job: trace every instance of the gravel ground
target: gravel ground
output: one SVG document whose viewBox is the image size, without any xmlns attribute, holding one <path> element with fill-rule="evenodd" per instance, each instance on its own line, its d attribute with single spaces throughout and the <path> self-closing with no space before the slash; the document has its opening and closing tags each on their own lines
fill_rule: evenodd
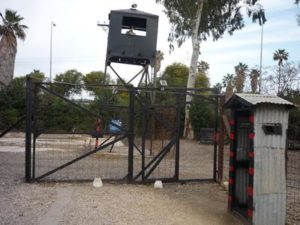
<svg viewBox="0 0 300 225">
<path fill-rule="evenodd" d="M 165 185 L 165 188 L 161 190 L 155 189 L 152 186 L 107 184 L 102 188 L 96 189 L 88 185 L 82 185 L 74 190 L 72 203 L 65 213 L 65 217 L 60 224 L 62 225 L 81 224 L 105 224 L 126 225 L 124 224 L 137 225 L 144 224 L 169 225 L 186 224 L 193 225 L 234 224 L 241 224 L 234 217 L 227 213 L 226 208 L 226 193 L 218 188 L 217 184 L 169 185 Z"/>
<path fill-rule="evenodd" d="M 0 224 L 23 225 L 78 225 L 76 224 L 118 225 L 131 224 L 129 225 L 152 224 L 177 225 L 181 224 L 214 225 L 220 224 L 225 225 L 241 224 L 237 219 L 227 212 L 227 193 L 215 183 L 209 183 L 180 185 L 176 184 L 165 184 L 163 189 L 154 189 L 152 185 L 134 185 L 111 183 L 104 182 L 104 187 L 100 188 L 93 188 L 91 182 L 85 183 L 58 183 L 50 182 L 27 184 L 23 182 L 24 172 L 24 153 L 20 152 L 7 152 L 2 144 L 0 155 Z"/>
<path fill-rule="evenodd" d="M 126 185 L 106 183 L 103 188 L 95 189 L 91 183 L 43 183 L 27 184 L 23 182 L 24 172 L 24 138 L 21 134 L 14 137 L 0 138 L 0 224 L 28 224 L 47 225 L 58 224 L 62 225 L 77 224 L 159 224 L 241 224 L 227 212 L 227 193 L 214 183 L 181 185 L 173 184 L 165 185 L 163 190 L 155 190 L 152 186 L 140 185 Z M 127 167 L 127 159 L 126 150 L 122 149 L 128 147 L 120 145 L 113 149 L 112 153 L 106 152 L 91 156 L 50 177 L 57 180 L 93 178 L 99 176 L 103 178 L 121 178 L 126 175 Z M 197 142 L 181 140 L 180 179 L 212 178 L 213 147 L 209 145 L 201 145 Z M 37 174 L 41 174 L 83 153 L 86 149 L 87 143 L 81 140 L 63 140 L 59 143 L 49 145 L 47 138 L 41 139 L 37 149 Z M 300 180 L 299 167 L 300 151 L 289 151 L 287 190 L 287 224 L 298 224 L 300 212 L 299 186 Z M 174 151 L 172 150 L 154 172 L 153 176 L 172 177 L 174 170 Z M 225 149 L 224 177 L 228 177 L 228 145 Z M 135 153 L 135 174 L 140 170 L 140 156 Z M 155 143 L 154 156 L 163 145 L 160 141 Z M 153 158 L 148 155 L 145 161 L 149 161 Z M 73 151 L 61 151 L 62 147 Z"/>
<path fill-rule="evenodd" d="M 165 185 L 164 189 L 155 189 L 151 186 L 139 185 L 111 184 L 105 182 L 103 188 L 94 188 L 91 183 L 53 184 L 54 183 L 34 184 L 25 184 L 21 182 L 2 185 L 0 191 L 0 206 L 1 210 L 0 217 L 0 224 L 44 225 L 48 224 L 55 225 L 95 224 L 100 225 L 126 225 L 124 224 L 137 225 L 143 224 L 170 225 L 184 224 L 191 225 L 210 225 L 217 224 L 228 225 L 241 224 L 238 220 L 228 213 L 226 209 L 226 193 L 215 184 Z M 62 204 L 61 193 L 69 192 L 70 198 L 63 206 L 62 210 L 56 209 Z"/>
</svg>

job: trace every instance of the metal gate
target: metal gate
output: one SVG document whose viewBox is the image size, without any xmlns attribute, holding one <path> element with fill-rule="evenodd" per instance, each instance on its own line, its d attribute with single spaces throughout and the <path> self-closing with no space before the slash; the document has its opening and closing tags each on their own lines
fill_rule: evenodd
<svg viewBox="0 0 300 225">
<path fill-rule="evenodd" d="M 211 93 L 212 89 L 195 89 L 189 92 L 185 89 L 161 88 L 147 88 L 119 85 L 100 85 L 88 86 L 63 83 L 54 83 L 36 82 L 27 76 L 27 97 L 25 173 L 26 181 L 53 180 L 91 180 L 96 177 L 100 177 L 105 180 L 116 180 L 130 182 L 149 182 L 156 179 L 167 181 L 202 180 L 216 180 L 218 171 L 217 159 L 224 159 L 219 154 L 217 139 L 219 115 L 219 107 L 221 95 Z M 215 122 L 213 136 L 213 148 L 211 160 L 211 173 L 206 177 L 191 176 L 186 178 L 181 175 L 180 144 L 182 117 L 186 103 L 185 98 L 187 94 L 210 101 L 214 108 L 214 118 Z M 158 104 L 153 104 L 155 98 Z"/>
</svg>

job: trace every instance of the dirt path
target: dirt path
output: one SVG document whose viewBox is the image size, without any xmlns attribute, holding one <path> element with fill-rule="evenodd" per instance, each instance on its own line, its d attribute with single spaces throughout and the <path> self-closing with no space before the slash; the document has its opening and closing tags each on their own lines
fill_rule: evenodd
<svg viewBox="0 0 300 225">
<path fill-rule="evenodd" d="M 165 184 L 163 189 L 154 189 L 152 185 L 136 185 L 104 183 L 104 188 L 93 188 L 92 182 L 86 183 L 39 183 L 27 184 L 23 182 L 24 174 L 24 153 L 18 151 L 12 152 L 8 151 L 6 146 L 0 145 L 3 151 L 0 151 L 0 224 L 7 225 L 84 225 L 177 225 L 235 225 L 242 224 L 227 212 L 227 193 L 214 183 L 181 185 L 177 184 Z M 85 175 L 88 168 L 82 167 L 72 169 L 71 174 L 80 173 L 81 178 Z M 199 171 L 198 164 L 193 164 L 193 167 L 183 167 L 183 169 L 195 170 Z M 189 159 L 182 155 L 183 165 Z M 204 149 L 206 153 L 210 156 L 211 152 Z M 191 151 L 189 145 L 187 145 L 187 150 Z M 210 161 L 202 158 L 202 162 Z M 96 172 L 100 170 L 95 168 Z"/>
<path fill-rule="evenodd" d="M 52 183 L 30 184 L 25 184 L 21 182 L 2 183 L 0 189 L 0 224 L 11 225 L 43 225 L 47 224 L 56 225 L 76 225 L 80 224 L 89 225 L 142 225 L 180 225 L 184 224 L 189 225 L 242 225 L 239 221 L 227 212 L 226 192 L 213 183 L 180 185 L 176 184 L 165 185 L 163 189 L 154 189 L 152 185 L 137 185 L 115 184 L 104 183 L 104 188 L 94 188 L 91 183 L 74 183 L 56 184 Z"/>
<path fill-rule="evenodd" d="M 59 187 L 61 188 L 57 188 L 57 192 L 55 196 L 54 202 L 51 206 L 47 213 L 40 218 L 38 224 L 39 225 L 58 225 L 63 218 L 64 217 L 64 213 L 69 204 L 71 200 L 71 198 L 74 188 L 72 187 L 67 188 L 65 187 Z"/>
<path fill-rule="evenodd" d="M 63 184 L 55 185 L 53 188 L 57 190 L 52 204 L 46 214 L 40 216 L 38 225 L 57 225 L 72 225 L 77 224 L 94 225 L 151 225 L 177 225 L 181 224 L 194 225 L 236 225 L 241 223 L 235 219 L 232 215 L 228 214 L 226 208 L 226 193 L 215 184 L 165 185 L 164 189 L 155 189 L 151 186 L 137 185 L 105 184 L 104 188 L 95 188 L 89 183 L 84 184 L 75 184 L 72 186 Z"/>
<path fill-rule="evenodd" d="M 103 188 L 96 189 L 88 185 L 79 186 L 74 193 L 72 202 L 66 213 L 64 218 L 60 225 L 82 224 L 91 225 L 95 224 L 104 225 L 110 224 L 117 225 L 154 225 L 180 225 L 184 224 L 189 225 L 228 225 L 241 224 L 231 215 L 227 213 L 226 206 L 226 195 L 224 191 L 220 190 L 218 186 L 214 184 L 175 185 L 168 185 L 162 190 L 155 189 L 151 186 L 106 184 Z"/>
</svg>

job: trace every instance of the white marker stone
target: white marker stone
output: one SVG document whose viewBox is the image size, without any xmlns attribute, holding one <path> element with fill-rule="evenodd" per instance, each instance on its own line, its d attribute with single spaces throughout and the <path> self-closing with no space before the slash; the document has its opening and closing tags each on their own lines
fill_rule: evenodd
<svg viewBox="0 0 300 225">
<path fill-rule="evenodd" d="M 102 187 L 103 185 L 101 178 L 95 178 L 94 177 L 93 186 L 99 188 L 97 187 Z"/>
<path fill-rule="evenodd" d="M 161 180 L 156 180 L 154 184 L 154 188 L 161 188 L 159 189 L 163 188 L 163 184 Z"/>
</svg>

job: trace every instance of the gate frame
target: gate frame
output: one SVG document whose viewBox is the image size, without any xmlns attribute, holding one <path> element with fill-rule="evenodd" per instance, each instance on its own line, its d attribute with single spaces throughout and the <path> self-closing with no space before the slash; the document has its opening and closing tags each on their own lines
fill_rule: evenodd
<svg viewBox="0 0 300 225">
<path fill-rule="evenodd" d="M 125 87 L 129 93 L 129 104 L 128 108 L 129 118 L 129 126 L 127 131 L 117 125 L 116 126 L 122 129 L 124 132 L 121 138 L 117 138 L 112 142 L 104 143 L 94 150 L 88 152 L 38 177 L 35 177 L 35 141 L 38 136 L 35 127 L 36 123 L 35 112 L 35 105 L 37 85 L 51 94 L 62 99 L 70 104 L 90 113 L 94 114 L 87 109 L 75 103 L 54 91 L 47 88 L 41 85 L 53 85 L 53 83 L 39 82 L 35 82 L 30 76 L 26 76 L 26 122 L 25 135 L 26 139 L 25 144 L 25 181 L 30 182 L 39 180 L 84 158 L 97 152 L 108 146 L 112 145 L 116 142 L 128 137 L 128 175 L 121 181 L 134 182 L 140 182 L 136 179 L 141 176 L 141 183 L 151 182 L 154 180 L 148 178 L 175 144 L 175 156 L 174 177 L 160 179 L 165 182 L 184 182 L 207 181 L 222 181 L 223 170 L 224 126 L 221 119 L 223 112 L 224 96 L 218 93 L 218 89 L 204 88 L 200 89 L 194 88 L 174 88 L 170 87 L 164 88 L 164 91 L 170 91 L 174 93 L 176 97 L 176 105 L 174 105 L 176 112 L 176 121 L 175 130 L 172 137 L 167 145 L 145 166 L 145 125 L 142 121 L 143 132 L 142 141 L 142 170 L 134 176 L 134 172 L 133 168 L 134 162 L 134 139 L 135 133 L 134 129 L 135 111 L 134 104 L 138 96 L 141 97 L 138 91 L 162 91 L 158 88 L 146 88 L 127 86 Z M 180 95 L 190 95 L 204 99 L 208 99 L 215 104 L 215 132 L 213 158 L 213 175 L 211 179 L 179 179 L 180 164 L 180 111 L 181 107 L 179 99 Z M 143 113 L 142 117 L 145 118 L 146 111 L 152 113 L 154 117 L 158 115 L 155 108 L 151 111 L 141 104 Z M 198 91 L 211 91 L 215 94 L 206 95 L 194 94 Z M 119 86 L 117 85 L 99 85 L 105 87 Z M 145 175 L 145 171 L 150 168 L 150 171 Z M 191 103 L 184 102 L 184 106 Z M 111 137 L 104 141 L 107 142 Z M 74 84 L 65 84 L 69 86 Z M 125 85 L 121 85 L 123 89 Z M 152 168 L 149 167 L 153 164 Z M 217 136 L 219 137 L 217 141 Z"/>
</svg>

